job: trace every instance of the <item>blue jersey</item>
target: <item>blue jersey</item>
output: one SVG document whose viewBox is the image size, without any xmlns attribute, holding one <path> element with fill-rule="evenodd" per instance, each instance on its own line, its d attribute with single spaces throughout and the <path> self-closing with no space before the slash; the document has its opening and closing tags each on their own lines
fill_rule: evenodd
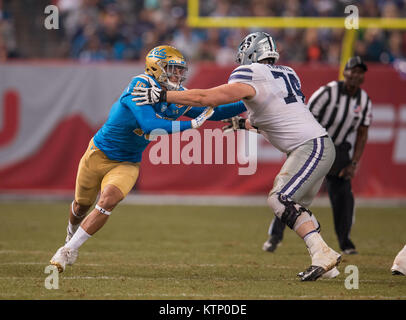
<svg viewBox="0 0 406 320">
<path fill-rule="evenodd" d="M 98 131 L 94 137 L 94 142 L 97 147 L 104 152 L 110 160 L 136 162 L 140 162 L 142 157 L 142 153 L 150 142 L 148 135 L 154 130 L 161 129 L 168 133 L 173 133 L 186 130 L 191 128 L 191 121 L 176 121 L 180 116 L 185 115 L 194 118 L 200 114 L 204 109 L 203 107 L 193 107 L 171 104 L 164 102 L 151 105 L 145 105 L 139 106 L 132 100 L 133 96 L 131 94 L 135 86 L 150 87 L 149 81 L 154 81 L 157 86 L 161 87 L 159 83 L 152 77 L 146 74 L 142 74 L 133 78 L 130 83 L 112 107 L 107 121 Z M 219 120 L 229 118 L 246 111 L 244 104 L 240 102 L 220 106 L 214 109 L 215 111 L 210 120 Z"/>
</svg>

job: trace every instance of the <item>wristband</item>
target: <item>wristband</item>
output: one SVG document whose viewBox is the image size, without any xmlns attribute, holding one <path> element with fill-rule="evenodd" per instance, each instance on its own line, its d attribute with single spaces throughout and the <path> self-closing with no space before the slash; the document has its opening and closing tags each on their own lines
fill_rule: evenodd
<svg viewBox="0 0 406 320">
<path fill-rule="evenodd" d="M 167 91 L 163 89 L 162 90 L 160 94 L 159 101 L 160 102 L 166 102 L 167 100 Z"/>
</svg>

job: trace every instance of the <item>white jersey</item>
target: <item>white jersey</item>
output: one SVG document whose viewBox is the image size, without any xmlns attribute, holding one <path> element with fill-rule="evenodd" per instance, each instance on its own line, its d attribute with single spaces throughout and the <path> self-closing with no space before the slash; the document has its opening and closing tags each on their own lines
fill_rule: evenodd
<svg viewBox="0 0 406 320">
<path fill-rule="evenodd" d="M 327 134 L 327 132 L 317 121 L 304 103 L 304 96 L 300 89 L 300 81 L 296 73 L 292 68 L 285 66 L 254 63 L 250 65 L 243 65 L 236 68 L 231 74 L 227 83 L 235 83 L 239 82 L 248 84 L 255 89 L 256 94 L 252 99 L 242 99 L 248 111 L 248 117 L 252 125 L 258 128 L 259 132 L 274 146 L 282 152 L 289 153 L 307 141 Z"/>
</svg>

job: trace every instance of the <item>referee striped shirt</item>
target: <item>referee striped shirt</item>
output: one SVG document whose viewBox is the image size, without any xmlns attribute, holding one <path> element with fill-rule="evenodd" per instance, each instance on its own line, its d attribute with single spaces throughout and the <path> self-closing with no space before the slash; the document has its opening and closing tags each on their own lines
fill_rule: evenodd
<svg viewBox="0 0 406 320">
<path fill-rule="evenodd" d="M 361 87 L 354 96 L 349 96 L 345 91 L 343 81 L 333 81 L 318 89 L 310 98 L 308 104 L 309 109 L 321 125 L 327 130 L 336 147 L 344 142 L 349 142 L 353 148 L 355 133 L 360 125 L 369 126 L 372 120 L 372 108 L 371 101 L 368 95 Z"/>
</svg>

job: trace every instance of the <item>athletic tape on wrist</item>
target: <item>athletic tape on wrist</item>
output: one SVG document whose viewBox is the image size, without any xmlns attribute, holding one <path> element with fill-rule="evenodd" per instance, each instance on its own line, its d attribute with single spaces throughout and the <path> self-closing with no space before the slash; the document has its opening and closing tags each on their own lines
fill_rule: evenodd
<svg viewBox="0 0 406 320">
<path fill-rule="evenodd" d="M 106 210 L 102 208 L 98 205 L 96 203 L 95 207 L 97 210 L 103 214 L 110 215 L 111 213 L 111 212 Z"/>
</svg>

